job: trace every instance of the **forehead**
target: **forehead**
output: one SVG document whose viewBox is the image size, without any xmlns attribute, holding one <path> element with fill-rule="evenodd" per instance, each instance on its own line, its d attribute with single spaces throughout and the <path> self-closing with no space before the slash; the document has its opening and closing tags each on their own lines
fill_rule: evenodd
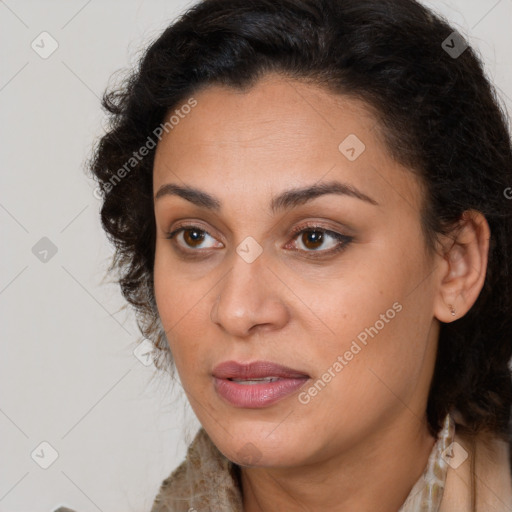
<svg viewBox="0 0 512 512">
<path fill-rule="evenodd" d="M 176 150 L 179 144 L 185 142 L 189 145 L 208 147 L 209 143 L 217 146 L 234 145 L 241 149 L 274 148 L 279 151 L 287 148 L 305 153 L 318 146 L 321 138 L 324 146 L 331 144 L 337 150 L 336 140 L 342 135 L 345 128 L 358 129 L 362 137 L 366 130 L 375 127 L 375 120 L 363 102 L 333 94 L 317 86 L 274 75 L 270 75 L 259 81 L 251 89 L 244 91 L 217 85 L 206 87 L 193 96 L 198 104 L 171 129 L 162 142 L 175 145 Z"/>
<path fill-rule="evenodd" d="M 419 198 L 413 174 L 402 168 L 391 157 L 380 135 L 375 117 L 364 103 L 356 99 L 334 94 L 320 87 L 274 75 L 270 75 L 245 92 L 221 86 L 210 86 L 193 95 L 197 105 L 181 118 L 162 138 L 157 147 L 154 169 L 154 191 L 169 181 L 201 186 L 219 197 L 225 196 L 227 190 L 235 194 L 257 194 L 257 190 L 278 191 L 292 185 L 298 186 L 336 179 L 351 183 L 382 199 L 408 195 L 411 201 L 417 203 Z"/>
</svg>

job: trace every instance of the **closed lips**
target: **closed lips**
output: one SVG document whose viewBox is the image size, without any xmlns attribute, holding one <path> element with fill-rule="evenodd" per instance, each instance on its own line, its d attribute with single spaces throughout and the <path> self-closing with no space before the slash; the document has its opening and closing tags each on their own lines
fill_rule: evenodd
<svg viewBox="0 0 512 512">
<path fill-rule="evenodd" d="M 260 382 L 271 382 L 280 379 L 294 379 L 309 378 L 309 375 L 301 371 L 297 370 L 281 365 L 267 361 L 258 361 L 250 363 L 239 363 L 235 361 L 226 361 L 216 366 L 211 374 L 218 379 L 226 379 L 238 382 L 245 382 L 249 381 Z"/>
<path fill-rule="evenodd" d="M 246 408 L 251 409 L 268 407 L 292 394 L 302 387 L 310 377 L 302 371 L 291 368 L 267 361 L 258 361 L 250 363 L 239 363 L 235 361 L 227 361 L 216 366 L 212 373 L 215 391 L 219 397 L 232 406 L 239 408 Z"/>
</svg>

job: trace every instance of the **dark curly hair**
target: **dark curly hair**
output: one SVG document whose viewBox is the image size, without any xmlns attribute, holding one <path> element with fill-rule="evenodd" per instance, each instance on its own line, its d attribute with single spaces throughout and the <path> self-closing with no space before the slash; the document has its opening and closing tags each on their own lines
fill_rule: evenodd
<svg viewBox="0 0 512 512">
<path fill-rule="evenodd" d="M 488 220 L 491 232 L 488 266 L 484 287 L 469 313 L 450 324 L 441 324 L 437 358 L 427 406 L 429 429 L 437 436 L 446 413 L 456 407 L 465 423 L 458 428 L 472 436 L 483 432 L 509 441 L 512 394 L 512 382 L 509 364 L 512 354 L 512 201 L 506 197 L 512 182 L 512 150 L 506 115 L 494 89 L 485 76 L 481 60 L 447 22 L 413 0 L 204 0 L 186 11 L 145 50 L 138 67 L 119 88 L 106 91 L 102 104 L 111 117 L 107 133 L 98 141 L 89 165 L 102 199 L 101 222 L 116 250 L 109 271 L 116 269 L 123 296 L 134 308 L 141 333 L 155 344 L 157 369 L 173 370 L 172 358 L 155 304 L 153 276 L 155 249 L 155 227 L 152 182 L 155 136 L 170 112 L 204 87 L 217 83 L 246 91 L 268 72 L 320 85 L 335 94 L 344 94 L 364 101 L 373 111 L 392 157 L 416 174 L 426 189 L 422 220 L 427 248 L 433 250 L 440 235 L 449 234 L 466 210 L 479 210 Z M 456 45 L 460 55 L 447 51 Z"/>
</svg>

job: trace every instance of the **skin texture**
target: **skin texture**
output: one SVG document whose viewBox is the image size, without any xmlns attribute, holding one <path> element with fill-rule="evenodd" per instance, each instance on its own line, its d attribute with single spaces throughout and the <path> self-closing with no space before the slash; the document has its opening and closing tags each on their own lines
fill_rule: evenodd
<svg viewBox="0 0 512 512">
<path fill-rule="evenodd" d="M 154 167 L 154 194 L 167 183 L 194 186 L 216 197 L 223 204 L 219 213 L 199 207 L 181 197 L 166 195 L 154 200 L 157 234 L 154 275 L 157 306 L 182 384 L 197 417 L 223 455 L 241 465 L 245 511 L 346 510 L 396 512 L 423 471 L 435 440 L 428 432 L 425 409 L 434 366 L 440 323 L 458 319 L 474 304 L 484 282 L 490 229 L 482 215 L 470 211 L 455 240 L 443 239 L 438 253 L 428 253 L 419 218 L 424 195 L 415 175 L 392 160 L 382 140 L 374 117 L 362 102 L 325 91 L 316 86 L 270 74 L 245 93 L 213 85 L 194 95 L 198 105 L 158 143 Z M 312 377 L 301 390 L 261 410 L 232 407 L 215 392 L 212 368 L 227 359 L 245 363 L 264 359 L 296 369 Z M 271 198 L 286 190 L 333 180 L 350 184 L 379 203 L 375 205 L 347 195 L 328 194 L 274 215 L 269 210 Z M 299 392 L 309 389 L 348 349 L 361 332 L 374 325 L 396 302 L 402 307 L 361 349 L 306 405 L 298 400 Z M 313 244 L 308 233 L 292 235 L 292 229 L 311 221 L 319 227 L 353 237 L 340 253 L 314 258 L 339 243 L 326 233 L 323 243 Z M 353 133 L 367 148 L 352 162 L 337 147 Z M 249 264 L 235 250 L 250 235 L 264 251 Z M 204 240 L 196 241 L 182 231 L 171 240 L 165 235 L 185 223 L 206 231 Z M 256 455 L 251 466 L 243 465 L 248 446 Z M 457 310 L 452 317 L 449 303 Z M 191 253 L 204 255 L 194 260 Z"/>
</svg>

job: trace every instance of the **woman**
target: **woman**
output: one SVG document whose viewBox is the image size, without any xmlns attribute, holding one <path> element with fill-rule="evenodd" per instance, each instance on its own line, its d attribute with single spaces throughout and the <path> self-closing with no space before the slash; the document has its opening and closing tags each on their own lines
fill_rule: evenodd
<svg viewBox="0 0 512 512">
<path fill-rule="evenodd" d="M 202 426 L 182 463 L 162 485 L 151 511 L 334 511 L 512 511 L 510 452 L 512 285 L 512 149 L 506 121 L 476 54 L 448 24 L 413 0 L 206 0 L 191 8 L 150 46 L 133 76 L 122 89 L 104 97 L 113 124 L 97 146 L 91 168 L 103 194 L 102 225 L 117 249 L 112 268 L 119 270 L 122 293 L 135 308 L 142 333 L 155 344 L 157 367 L 169 372 L 175 365 L 189 401 Z"/>
</svg>

